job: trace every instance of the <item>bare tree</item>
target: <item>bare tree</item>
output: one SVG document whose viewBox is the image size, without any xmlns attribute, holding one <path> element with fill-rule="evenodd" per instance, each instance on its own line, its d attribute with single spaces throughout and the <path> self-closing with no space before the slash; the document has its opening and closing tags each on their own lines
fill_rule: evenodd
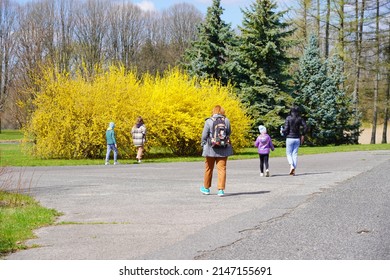
<svg viewBox="0 0 390 280">
<path fill-rule="evenodd" d="M 345 4 L 346 6 L 345 0 L 339 0 L 338 3 L 337 11 L 339 16 L 338 37 L 338 55 L 340 58 L 343 64 L 342 65 L 342 73 L 344 73 L 344 67 L 346 58 L 345 57 L 345 44 L 346 46 L 345 39 L 345 32 L 346 34 L 345 25 L 346 18 L 345 9 Z M 344 87 L 344 84 L 340 85 Z"/>
<path fill-rule="evenodd" d="M 77 48 L 76 51 L 80 65 L 84 64 L 88 72 L 87 75 L 93 74 L 95 66 L 104 63 L 104 42 L 108 26 L 107 24 L 111 1 L 103 0 L 89 0 L 84 3 L 78 3 L 80 4 L 77 8 L 76 13 L 75 32 Z"/>
<path fill-rule="evenodd" d="M 331 0 L 327 0 L 326 11 L 325 29 L 325 57 L 327 58 L 329 55 L 329 51 L 330 45 L 329 47 L 330 41 L 330 23 L 331 5 Z"/>
<path fill-rule="evenodd" d="M 203 17 L 199 10 L 195 8 L 192 4 L 183 3 L 179 4 L 175 4 L 163 13 L 163 17 L 164 17 L 167 24 L 167 34 L 171 45 L 174 52 L 176 56 L 180 57 L 196 38 L 197 34 L 197 25 L 201 22 Z"/>
<path fill-rule="evenodd" d="M 57 20 L 55 24 L 55 42 L 56 46 L 55 55 L 58 69 L 61 73 L 63 71 L 70 72 L 72 65 L 72 60 L 74 56 L 74 41 L 73 43 L 75 22 L 74 16 L 75 10 L 72 9 L 75 5 L 75 0 L 57 0 L 56 12 L 55 10 Z"/>
<path fill-rule="evenodd" d="M 388 32 L 388 40 L 386 48 L 385 47 L 386 63 L 387 79 L 386 84 L 387 90 L 386 88 L 386 93 L 384 105 L 385 105 L 384 112 L 384 123 L 382 137 L 382 143 L 387 143 L 387 135 L 388 123 L 390 116 L 389 112 L 390 100 L 390 21 L 387 23 L 389 27 L 387 34 Z"/>
<path fill-rule="evenodd" d="M 147 36 L 140 55 L 143 63 L 139 65 L 138 69 L 142 72 L 148 72 L 152 74 L 162 72 L 172 66 L 177 65 L 184 54 L 186 50 L 195 39 L 197 35 L 197 25 L 202 21 L 202 14 L 191 4 L 187 4 L 183 3 L 174 5 L 161 13 L 147 13 Z"/>
<path fill-rule="evenodd" d="M 390 116 L 389 112 L 390 100 L 390 72 L 389 68 L 390 68 L 388 65 L 387 84 L 387 86 L 385 102 L 384 101 L 385 106 L 384 117 L 384 121 L 382 137 L 382 144 L 383 144 L 387 143 L 387 139 L 388 123 Z M 390 61 L 387 62 L 390 63 Z"/>
<path fill-rule="evenodd" d="M 303 0 L 303 25 L 304 23 L 303 32 L 303 37 L 305 38 L 305 42 L 307 37 L 308 39 L 308 23 L 309 9 L 311 5 L 311 0 Z"/>
<path fill-rule="evenodd" d="M 165 23 L 163 18 L 160 13 L 154 12 L 146 12 L 144 13 L 146 20 L 146 34 L 145 41 L 142 47 L 141 51 L 139 55 L 139 62 L 137 68 L 141 74 L 146 72 L 153 75 L 157 73 L 162 72 L 168 67 L 167 63 L 166 54 L 166 50 L 168 46 L 166 37 L 165 32 L 166 32 Z"/>
<path fill-rule="evenodd" d="M 18 10 L 18 29 L 15 34 L 15 38 L 17 46 L 15 50 L 17 72 L 15 72 L 15 85 L 17 82 L 17 99 L 23 102 L 26 107 L 18 113 L 18 121 L 23 123 L 27 117 L 29 111 L 33 109 L 30 102 L 34 97 L 37 85 L 35 82 L 36 78 L 41 76 L 42 67 L 49 63 L 53 65 L 54 39 L 54 6 L 52 1 L 47 0 L 34 3 L 29 3 Z"/>
<path fill-rule="evenodd" d="M 317 13 L 315 18 L 316 20 L 316 28 L 317 32 L 316 32 L 318 40 L 320 38 L 321 30 L 320 32 L 321 28 L 321 0 L 316 0 L 316 7 Z"/>
<path fill-rule="evenodd" d="M 14 49 L 14 43 L 15 21 L 16 15 L 15 6 L 11 5 L 10 1 L 6 0 L 2 0 L 0 3 L 0 134 L 2 130 L 2 114 L 4 110 L 4 106 L 8 96 L 10 92 L 10 85 L 12 78 L 12 73 L 11 69 L 12 65 Z"/>
<path fill-rule="evenodd" d="M 140 8 L 130 3 L 115 4 L 112 8 L 109 20 L 110 24 L 108 34 L 109 34 L 106 41 L 107 49 L 107 57 L 114 62 L 118 61 L 126 67 L 126 70 L 136 66 L 141 47 L 145 40 L 145 22 L 146 20 Z"/>
<path fill-rule="evenodd" d="M 361 5 L 359 5 L 359 0 L 355 0 L 355 22 L 354 27 L 355 31 L 354 48 L 354 85 L 353 90 L 352 99 L 354 110 L 354 115 L 355 113 L 354 120 L 355 124 L 358 124 L 360 122 L 359 103 L 360 81 L 361 73 L 362 66 L 361 68 L 362 46 L 364 22 L 365 0 L 361 0 Z M 358 143 L 358 139 L 359 131 L 355 131 L 354 134 L 356 139 L 353 142 Z"/>
<path fill-rule="evenodd" d="M 375 49 L 376 51 L 375 58 L 376 56 L 375 67 L 374 92 L 373 105 L 372 129 L 371 139 L 370 143 L 375 145 L 376 141 L 376 131 L 377 127 L 378 109 L 378 104 L 379 86 L 380 72 L 379 74 L 380 48 L 380 41 L 379 32 L 380 34 L 379 24 L 380 12 L 379 14 L 380 9 L 379 0 L 376 0 L 376 17 L 375 21 L 376 25 L 375 32 Z"/>
<path fill-rule="evenodd" d="M 305 47 L 307 43 L 307 40 L 308 36 L 314 32 L 313 28 L 314 28 L 313 24 L 311 22 L 312 17 L 316 20 L 313 14 L 312 6 L 311 1 L 313 0 L 299 0 L 298 5 L 298 6 L 295 11 L 296 17 L 294 20 L 294 24 L 296 25 L 296 31 L 294 34 L 297 39 L 300 43 L 299 49 L 302 51 Z"/>
<path fill-rule="evenodd" d="M 52 53 L 54 42 L 54 18 L 53 1 L 42 1 L 35 3 L 30 3 L 23 8 L 19 10 L 19 16 L 18 43 L 17 55 L 22 67 L 28 72 L 35 71 L 37 67 L 42 65 L 45 61 L 52 60 Z"/>
</svg>

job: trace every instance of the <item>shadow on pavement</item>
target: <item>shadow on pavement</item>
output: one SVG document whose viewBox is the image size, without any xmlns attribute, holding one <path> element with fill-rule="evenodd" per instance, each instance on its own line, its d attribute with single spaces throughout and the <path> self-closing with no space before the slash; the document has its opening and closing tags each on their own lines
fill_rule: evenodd
<svg viewBox="0 0 390 280">
<path fill-rule="evenodd" d="M 246 192 L 232 193 L 228 193 L 224 195 L 224 197 L 231 196 L 247 195 L 256 195 L 270 193 L 270 191 L 257 191 L 255 192 Z"/>
<path fill-rule="evenodd" d="M 306 176 L 313 175 L 326 174 L 333 173 L 331 172 L 307 172 L 305 173 L 298 173 L 293 176 L 292 176 L 289 174 L 274 174 L 270 177 L 289 177 Z"/>
</svg>

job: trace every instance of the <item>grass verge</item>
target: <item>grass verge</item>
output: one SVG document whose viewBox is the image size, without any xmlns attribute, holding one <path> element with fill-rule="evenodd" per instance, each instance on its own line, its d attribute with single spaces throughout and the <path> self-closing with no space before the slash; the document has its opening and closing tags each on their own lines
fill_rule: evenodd
<svg viewBox="0 0 390 280">
<path fill-rule="evenodd" d="M 57 159 L 45 159 L 35 158 L 24 153 L 21 149 L 20 144 L 10 143 L 0 143 L 0 166 L 64 166 L 87 165 L 99 165 L 104 164 L 104 159 L 81 159 L 77 160 Z M 344 145 L 338 146 L 310 147 L 304 146 L 300 147 L 299 154 L 301 155 L 318 154 L 340 152 L 366 151 L 383 150 L 390 150 L 390 144 L 361 144 L 357 145 Z M 204 160 L 201 156 L 191 157 L 177 157 L 166 152 L 162 153 L 158 150 L 150 150 L 145 156 L 143 162 L 150 163 L 156 163 L 202 161 Z M 229 157 L 229 160 L 249 159 L 258 158 L 257 148 L 245 148 L 235 152 L 233 156 Z M 281 147 L 277 147 L 270 155 L 272 157 L 285 157 L 285 148 Z M 119 157 L 119 162 L 122 164 L 131 164 L 136 163 L 135 160 L 123 160 Z"/>
<path fill-rule="evenodd" d="M 23 137 L 23 133 L 19 130 L 2 130 L 0 134 L 0 141 L 20 141 Z"/>
<path fill-rule="evenodd" d="M 17 130 L 3 130 L 0 136 L 0 166 L 64 166 L 87 165 L 99 165 L 104 164 L 104 159 L 81 159 L 77 160 L 57 159 L 42 159 L 33 157 L 22 151 L 22 147 L 19 143 L 23 136 L 21 132 Z M 390 144 L 361 144 L 357 145 L 344 145 L 338 146 L 310 147 L 304 146 L 300 147 L 299 154 L 301 155 L 318 154 L 338 152 L 366 151 L 381 150 L 390 150 Z M 151 163 L 165 162 L 176 162 L 203 161 L 202 156 L 188 157 L 179 157 L 172 155 L 167 149 L 153 148 L 146 153 L 143 161 Z M 235 152 L 233 156 L 229 157 L 229 160 L 233 160 L 258 158 L 257 148 L 252 147 L 248 147 Z M 272 151 L 270 157 L 285 157 L 285 148 L 281 147 L 277 147 L 273 153 Z M 119 157 L 120 164 L 129 164 L 136 163 L 135 160 L 128 159 L 124 160 Z"/>
<path fill-rule="evenodd" d="M 24 243 L 25 240 L 30 239 L 34 237 L 33 230 L 40 227 L 53 224 L 58 216 L 60 215 L 56 210 L 45 208 L 39 205 L 39 203 L 32 198 L 26 195 L 14 193 L 9 193 L 5 191 L 0 191 L 0 256 L 3 256 L 9 253 L 22 249 L 26 249 L 28 247 Z"/>
</svg>

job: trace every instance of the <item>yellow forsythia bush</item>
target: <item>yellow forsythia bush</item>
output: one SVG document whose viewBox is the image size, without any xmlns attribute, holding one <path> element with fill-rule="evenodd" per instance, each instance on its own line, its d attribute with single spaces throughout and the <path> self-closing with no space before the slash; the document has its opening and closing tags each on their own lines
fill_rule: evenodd
<svg viewBox="0 0 390 280">
<path fill-rule="evenodd" d="M 105 132 L 110 121 L 115 122 L 115 129 L 120 158 L 134 157 L 135 153 L 132 143 L 130 131 L 135 122 L 137 116 L 143 116 L 148 132 L 147 137 L 147 147 L 168 147 L 175 155 L 200 155 L 200 140 L 205 118 L 210 116 L 213 107 L 218 104 L 224 107 L 227 116 L 231 121 L 233 133 L 231 139 L 235 149 L 248 145 L 247 133 L 249 128 L 250 122 L 238 98 L 234 95 L 232 87 L 224 87 L 214 81 L 200 81 L 187 75 L 178 69 L 173 69 L 161 76 L 153 77 L 147 74 L 138 80 L 135 72 L 126 72 L 122 67 L 111 67 L 109 70 L 97 75 L 91 80 L 87 80 L 80 75 L 72 76 L 65 74 L 57 74 L 54 78 L 51 71 L 47 71 L 40 83 L 40 90 L 36 95 L 34 102 L 35 109 L 24 129 L 26 140 L 33 141 L 33 153 L 37 156 L 44 158 L 96 158 L 103 157 L 106 151 Z"/>
</svg>

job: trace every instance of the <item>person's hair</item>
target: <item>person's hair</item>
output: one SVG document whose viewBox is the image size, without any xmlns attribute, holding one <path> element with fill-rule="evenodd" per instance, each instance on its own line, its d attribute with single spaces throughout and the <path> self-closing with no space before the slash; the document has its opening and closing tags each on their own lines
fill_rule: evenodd
<svg viewBox="0 0 390 280">
<path fill-rule="evenodd" d="M 293 105 L 290 111 L 291 119 L 290 125 L 296 130 L 299 130 L 300 123 L 300 119 L 301 120 L 299 107 L 297 105 Z"/>
<path fill-rule="evenodd" d="M 144 124 L 143 118 L 140 116 L 138 117 L 137 117 L 136 121 L 136 125 L 140 125 Z"/>
<path fill-rule="evenodd" d="M 219 105 L 217 105 L 213 108 L 212 112 L 213 116 L 215 114 L 225 115 L 225 110 Z"/>
<path fill-rule="evenodd" d="M 293 117 L 298 117 L 299 115 L 299 107 L 295 105 L 294 104 L 290 110 L 290 115 Z"/>
</svg>

